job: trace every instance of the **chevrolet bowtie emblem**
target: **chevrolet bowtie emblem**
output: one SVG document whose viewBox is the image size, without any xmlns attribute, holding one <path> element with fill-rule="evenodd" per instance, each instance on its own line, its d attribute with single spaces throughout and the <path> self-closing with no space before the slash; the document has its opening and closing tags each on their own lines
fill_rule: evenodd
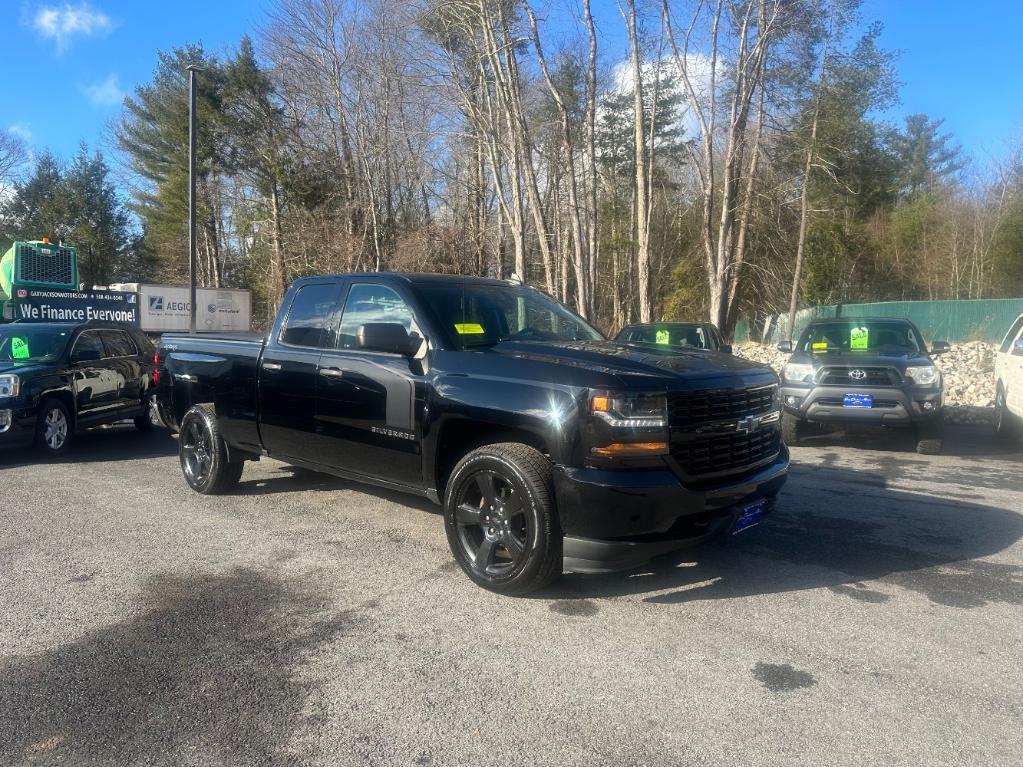
<svg viewBox="0 0 1023 767">
<path fill-rule="evenodd" d="M 736 431 L 740 433 L 750 433 L 754 431 L 759 427 L 761 420 L 759 416 L 746 416 L 738 421 L 736 425 Z"/>
</svg>

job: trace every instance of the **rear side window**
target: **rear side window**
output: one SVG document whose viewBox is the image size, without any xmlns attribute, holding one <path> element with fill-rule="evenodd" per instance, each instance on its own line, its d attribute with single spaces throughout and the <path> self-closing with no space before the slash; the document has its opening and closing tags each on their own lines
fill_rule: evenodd
<svg viewBox="0 0 1023 767">
<path fill-rule="evenodd" d="M 1016 319 L 1016 321 L 1006 335 L 1000 348 L 1000 352 L 1004 353 L 1008 353 L 1012 351 L 1014 341 L 1017 339 L 1023 326 L 1023 316 Z"/>
<path fill-rule="evenodd" d="M 133 342 L 126 332 L 117 330 L 106 330 L 100 332 L 106 351 L 105 357 L 125 357 L 134 356 L 138 353 Z"/>
<path fill-rule="evenodd" d="M 93 360 L 102 359 L 106 354 L 103 344 L 97 332 L 86 332 L 81 334 L 75 342 L 71 356 L 71 361 L 86 360 Z"/>
<path fill-rule="evenodd" d="M 345 305 L 338 336 L 338 347 L 347 349 L 358 347 L 357 333 L 360 327 L 368 323 L 391 323 L 400 324 L 408 331 L 412 330 L 413 316 L 404 300 L 392 289 L 381 285 L 357 284 L 352 286 Z"/>
<path fill-rule="evenodd" d="M 319 348 L 332 348 L 334 339 L 333 331 L 335 311 L 337 307 L 339 290 L 336 283 L 314 283 L 300 288 L 293 301 L 280 336 L 281 343 L 292 346 Z"/>
</svg>

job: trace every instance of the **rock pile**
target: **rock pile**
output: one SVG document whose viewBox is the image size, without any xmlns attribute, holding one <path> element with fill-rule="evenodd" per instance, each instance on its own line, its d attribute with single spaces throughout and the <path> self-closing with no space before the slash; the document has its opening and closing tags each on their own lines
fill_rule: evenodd
<svg viewBox="0 0 1023 767">
<path fill-rule="evenodd" d="M 994 364 L 997 345 L 984 342 L 969 342 L 953 345 L 949 352 L 935 357 L 935 363 L 943 373 L 945 389 L 945 404 L 950 408 L 945 415 L 950 420 L 968 422 L 989 421 L 994 400 L 995 387 Z M 788 357 L 774 347 L 750 342 L 744 342 L 735 346 L 735 355 L 772 367 L 779 375 Z"/>
</svg>

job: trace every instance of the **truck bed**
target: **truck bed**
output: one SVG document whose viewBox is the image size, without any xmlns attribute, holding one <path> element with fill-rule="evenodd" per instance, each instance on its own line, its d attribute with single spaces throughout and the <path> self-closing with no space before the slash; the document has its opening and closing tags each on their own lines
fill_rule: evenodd
<svg viewBox="0 0 1023 767">
<path fill-rule="evenodd" d="M 164 334 L 158 345 L 160 373 L 159 396 L 163 417 L 176 427 L 190 407 L 196 403 L 209 402 L 214 404 L 223 435 L 228 444 L 257 453 L 261 450 L 258 426 L 258 367 L 263 348 L 263 337 L 253 333 L 222 333 L 218 334 Z"/>
</svg>

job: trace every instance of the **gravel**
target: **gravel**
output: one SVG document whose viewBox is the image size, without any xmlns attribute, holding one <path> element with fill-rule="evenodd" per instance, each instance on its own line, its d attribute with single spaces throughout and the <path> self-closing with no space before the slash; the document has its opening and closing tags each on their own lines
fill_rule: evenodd
<svg viewBox="0 0 1023 767">
<path fill-rule="evenodd" d="M 995 389 L 994 363 L 997 345 L 984 342 L 970 342 L 953 345 L 949 352 L 935 356 L 934 361 L 942 372 L 945 388 L 945 420 L 958 423 L 986 423 L 992 421 Z M 735 347 L 735 355 L 771 366 L 779 375 L 789 355 L 779 352 L 775 347 L 745 341 Z"/>
<path fill-rule="evenodd" d="M 956 427 L 946 437 L 947 456 L 919 456 L 895 434 L 873 438 L 815 437 L 793 451 L 792 475 L 771 518 L 728 542 L 700 547 L 623 575 L 567 577 L 555 588 L 528 599 L 502 598 L 473 586 L 452 562 L 437 509 L 426 502 L 265 461 L 247 466 L 237 494 L 203 497 L 186 488 L 171 436 L 116 428 L 84 435 L 64 461 L 37 465 L 32 454 L 0 454 L 0 764 L 121 766 L 234 765 L 580 765 L 1011 765 L 1023 751 L 1020 647 L 1023 625 L 1023 453 L 994 444 L 981 430 Z"/>
</svg>

